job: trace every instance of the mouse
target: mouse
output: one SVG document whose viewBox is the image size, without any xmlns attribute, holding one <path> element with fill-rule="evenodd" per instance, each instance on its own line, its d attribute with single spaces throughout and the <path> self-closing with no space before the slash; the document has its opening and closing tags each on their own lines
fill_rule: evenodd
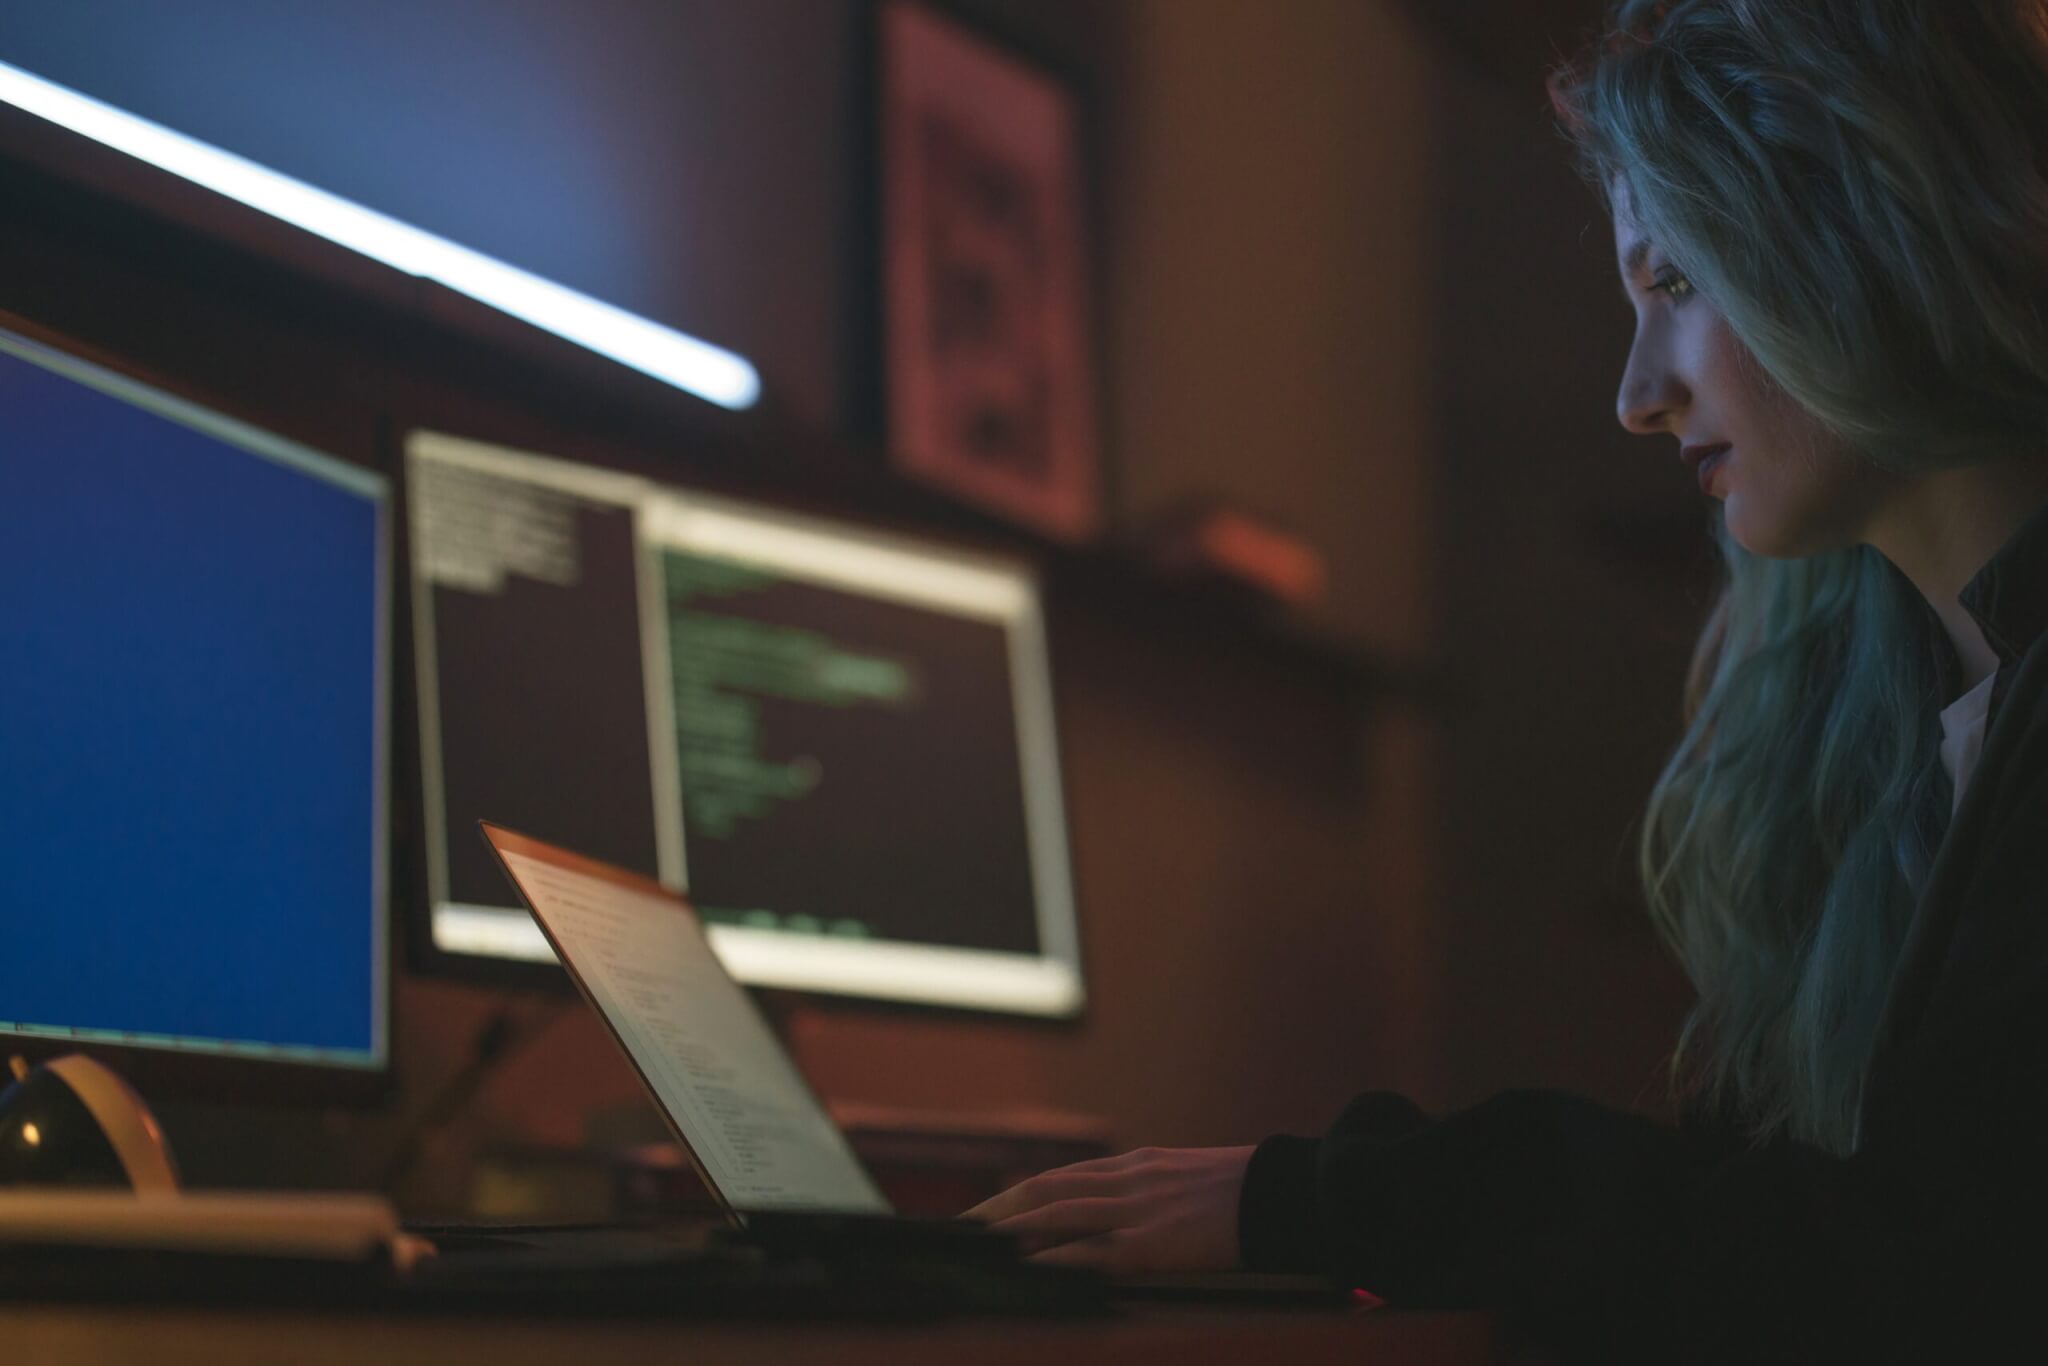
<svg viewBox="0 0 2048 1366">
<path fill-rule="evenodd" d="M 126 1188 L 143 1195 L 175 1194 L 179 1188 L 176 1167 L 161 1125 L 138 1094 L 112 1069 L 84 1054 L 66 1054 L 31 1067 L 19 1056 L 10 1061 L 13 1081 L 0 1095 L 0 1187 L 16 1185 Z"/>
</svg>

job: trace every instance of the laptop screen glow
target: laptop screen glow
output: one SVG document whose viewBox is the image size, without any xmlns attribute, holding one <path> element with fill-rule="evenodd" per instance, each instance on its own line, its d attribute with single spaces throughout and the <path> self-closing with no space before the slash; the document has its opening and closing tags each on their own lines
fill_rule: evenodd
<svg viewBox="0 0 2048 1366">
<path fill-rule="evenodd" d="M 487 828 L 494 848 L 583 992 L 604 1019 L 724 1203 L 739 1213 L 785 1209 L 886 1215 L 890 1208 L 749 998 L 723 968 L 686 903 L 657 884 L 593 864 L 501 830 Z"/>
</svg>

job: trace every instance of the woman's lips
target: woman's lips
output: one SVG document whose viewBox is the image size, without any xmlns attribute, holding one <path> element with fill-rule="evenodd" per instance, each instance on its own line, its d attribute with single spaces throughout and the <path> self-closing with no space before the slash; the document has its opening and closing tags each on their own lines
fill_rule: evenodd
<svg viewBox="0 0 2048 1366">
<path fill-rule="evenodd" d="M 1702 492 L 1712 493 L 1710 482 L 1713 474 L 1723 462 L 1731 447 L 1726 442 L 1721 444 L 1686 447 L 1681 451 L 1681 457 L 1686 463 L 1695 467 Z"/>
</svg>

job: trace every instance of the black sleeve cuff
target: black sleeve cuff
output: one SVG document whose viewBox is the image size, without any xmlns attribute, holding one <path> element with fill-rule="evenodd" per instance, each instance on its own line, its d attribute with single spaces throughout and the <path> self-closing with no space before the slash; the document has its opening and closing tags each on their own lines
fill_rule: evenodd
<svg viewBox="0 0 2048 1366">
<path fill-rule="evenodd" d="M 1316 1199 L 1318 1140 L 1277 1134 L 1258 1145 L 1248 1165 L 1239 1198 L 1238 1227 L 1240 1258 L 1245 1269 L 1268 1272 L 1322 1272 L 1327 1270 L 1324 1241 Z"/>
<path fill-rule="evenodd" d="M 1338 1257 L 1325 1222 L 1324 1162 L 1328 1157 L 1349 1155 L 1355 1163 L 1358 1148 L 1390 1144 L 1429 1125 L 1428 1116 L 1406 1098 L 1386 1091 L 1363 1094 L 1349 1104 L 1325 1141 L 1277 1134 L 1260 1144 L 1249 1163 L 1239 1197 L 1238 1238 L 1241 1264 L 1248 1270 L 1275 1272 L 1309 1272 L 1336 1276 Z M 1360 1236 L 1354 1229 L 1344 1241 L 1355 1244 Z"/>
</svg>

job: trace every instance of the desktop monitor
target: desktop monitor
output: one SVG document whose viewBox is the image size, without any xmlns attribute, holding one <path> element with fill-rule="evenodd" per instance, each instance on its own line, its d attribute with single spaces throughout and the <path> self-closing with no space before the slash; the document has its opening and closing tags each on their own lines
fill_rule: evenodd
<svg viewBox="0 0 2048 1366">
<path fill-rule="evenodd" d="M 1083 995 L 1045 637 L 1035 578 L 1021 563 L 428 433 L 414 433 L 407 451 L 431 951 L 438 961 L 554 966 L 546 941 L 491 864 L 476 823 L 486 819 L 658 878 L 688 892 L 722 961 L 746 984 L 870 1000 L 1048 1017 L 1077 1014 Z"/>
<path fill-rule="evenodd" d="M 1 331 L 0 636 L 7 654 L 0 680 L 0 898 L 7 934 L 0 956 L 0 1050 L 40 1056 L 81 1047 L 105 1056 L 149 1087 L 277 1098 L 373 1098 L 388 1078 L 386 807 L 389 502 L 383 476 L 249 427 L 26 336 Z"/>
</svg>

